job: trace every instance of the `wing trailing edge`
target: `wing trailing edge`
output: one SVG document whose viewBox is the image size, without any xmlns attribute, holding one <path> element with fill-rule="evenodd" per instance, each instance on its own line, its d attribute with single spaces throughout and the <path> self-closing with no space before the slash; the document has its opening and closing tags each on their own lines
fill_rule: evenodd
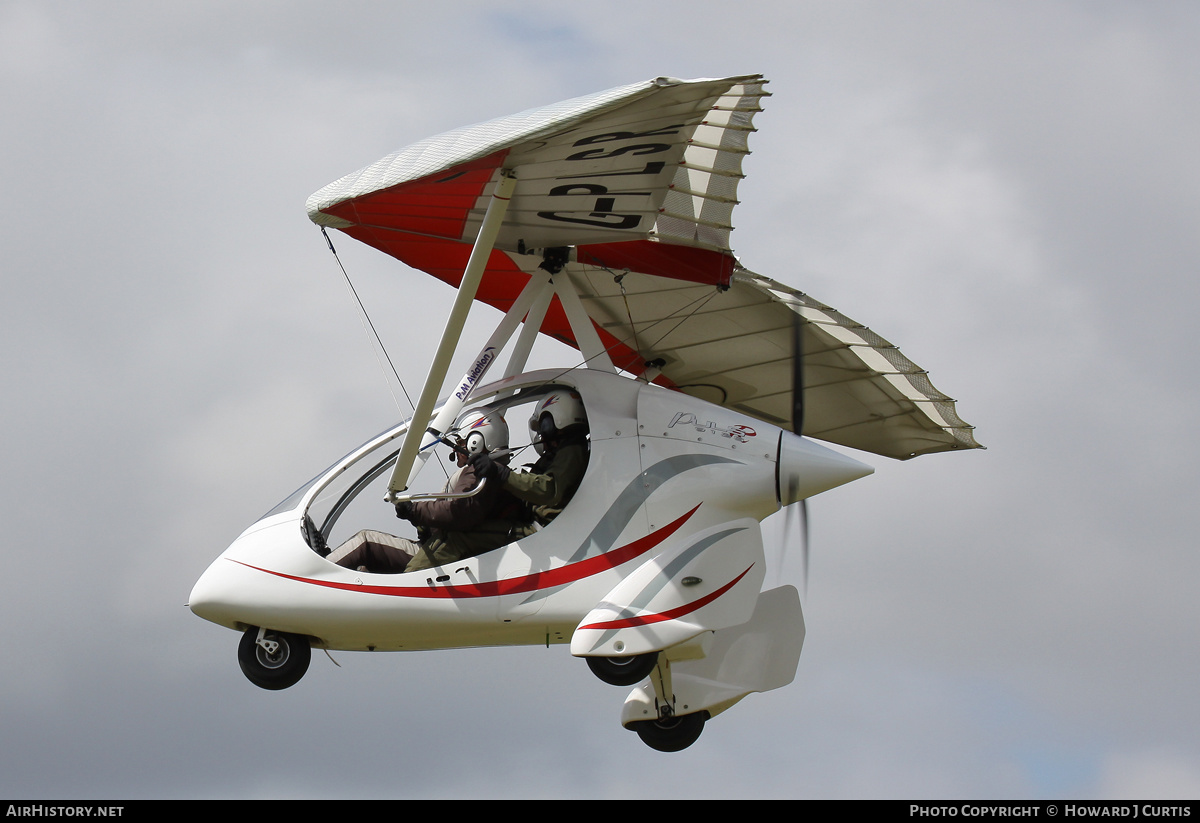
<svg viewBox="0 0 1200 823">
<path fill-rule="evenodd" d="M 308 199 L 309 218 L 321 226 L 333 227 L 457 288 L 486 208 L 504 169 L 516 176 L 516 185 L 475 298 L 506 312 L 542 264 L 544 248 L 571 247 L 562 276 L 569 277 L 615 366 L 625 371 L 779 425 L 791 426 L 795 316 L 803 320 L 804 435 L 900 460 L 932 452 L 981 448 L 949 397 L 935 389 L 925 373 L 884 338 L 807 295 L 741 267 L 730 248 L 731 219 L 755 115 L 768 94 L 760 74 L 717 79 L 681 80 L 660 77 L 451 131 L 406 147 L 319 190 Z M 540 326 L 540 332 L 580 348 L 557 298 Z"/>
</svg>

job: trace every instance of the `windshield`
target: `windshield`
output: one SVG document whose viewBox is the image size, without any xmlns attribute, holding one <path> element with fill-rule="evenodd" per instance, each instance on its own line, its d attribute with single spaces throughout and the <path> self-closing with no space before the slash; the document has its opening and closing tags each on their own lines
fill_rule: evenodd
<svg viewBox="0 0 1200 823">
<path fill-rule="evenodd" d="M 260 520 L 292 510 L 300 503 L 312 486 L 323 478 L 334 468 L 363 447 L 360 446 L 345 454 L 322 470 L 262 516 Z M 393 427 L 383 431 L 371 438 L 367 442 L 372 442 L 393 429 Z M 403 427 L 407 426 L 406 422 Z"/>
<path fill-rule="evenodd" d="M 306 513 L 314 537 L 319 532 L 321 546 L 336 546 L 361 530 L 375 530 L 394 534 L 398 526 L 394 506 L 386 502 L 391 473 L 408 428 L 407 423 L 372 439 L 301 488 L 272 511 L 278 513 L 295 506 L 309 493 L 315 483 L 323 483 L 311 497 Z M 519 434 L 525 427 L 530 410 L 512 408 L 533 403 L 550 392 L 564 387 L 540 383 L 532 386 L 506 389 L 503 397 L 493 397 L 492 403 L 472 405 L 459 419 L 473 412 L 500 413 L 509 417 L 515 448 L 511 449 L 514 458 L 528 445 L 528 439 Z M 445 463 L 436 470 L 422 472 L 406 495 L 443 491 L 450 478 L 457 470 L 452 454 L 443 455 Z M 438 452 L 449 451 L 440 446 Z M 351 462 L 344 462 L 353 455 Z"/>
<path fill-rule="evenodd" d="M 328 544 L 336 543 L 336 536 L 330 538 L 334 527 L 355 501 L 361 498 L 373 505 L 355 507 L 355 515 L 349 520 L 358 523 L 367 512 L 372 514 L 370 528 L 379 528 L 384 525 L 391 526 L 395 520 L 391 507 L 384 504 L 390 472 L 407 429 L 407 425 L 399 427 L 370 448 L 356 450 L 359 454 L 354 460 L 332 475 L 328 469 L 320 478 L 326 481 L 311 499 L 306 513 Z M 368 496 L 362 493 L 377 486 Z M 345 457 L 331 468 L 345 462 Z"/>
<path fill-rule="evenodd" d="M 330 466 L 315 476 L 299 488 L 261 517 L 259 519 L 263 519 L 289 511 L 297 506 L 309 488 L 329 471 Z"/>
</svg>

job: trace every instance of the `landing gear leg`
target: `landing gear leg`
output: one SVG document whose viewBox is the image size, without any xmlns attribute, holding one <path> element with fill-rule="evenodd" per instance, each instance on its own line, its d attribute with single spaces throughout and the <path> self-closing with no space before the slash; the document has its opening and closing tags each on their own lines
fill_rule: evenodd
<svg viewBox="0 0 1200 823">
<path fill-rule="evenodd" d="M 687 748 L 698 739 L 709 716 L 707 710 L 676 715 L 676 703 L 672 682 L 670 661 L 664 653 L 660 658 L 650 677 L 651 683 L 654 690 L 658 716 L 656 720 L 636 721 L 627 727 L 636 732 L 645 744 L 658 751 L 675 752 Z"/>
</svg>

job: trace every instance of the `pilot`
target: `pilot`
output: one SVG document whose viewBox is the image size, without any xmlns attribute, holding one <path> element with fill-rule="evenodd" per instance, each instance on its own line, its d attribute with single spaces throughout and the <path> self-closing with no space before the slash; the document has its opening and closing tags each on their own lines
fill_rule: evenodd
<svg viewBox="0 0 1200 823">
<path fill-rule="evenodd" d="M 505 490 L 528 505 L 529 524 L 519 532 L 521 537 L 537 531 L 533 524 L 544 527 L 557 517 L 570 501 L 581 481 L 588 462 L 588 422 L 580 396 L 571 390 L 560 390 L 549 395 L 537 404 L 529 422 L 533 443 L 540 457 L 529 471 L 513 471 L 505 464 L 486 455 L 474 456 L 472 462 L 479 476 L 498 479 Z"/>
<path fill-rule="evenodd" d="M 501 546 L 512 541 L 520 505 L 493 481 L 474 495 L 423 501 L 401 501 L 396 504 L 397 517 L 411 521 L 418 529 L 418 541 L 369 530 L 360 532 L 330 554 L 329 559 L 340 566 L 378 573 L 396 573 L 421 570 L 471 557 Z M 456 461 L 460 468 L 447 484 L 446 493 L 453 495 L 462 495 L 475 489 L 481 477 L 469 459 L 474 457 L 507 451 L 509 430 L 501 415 L 474 412 L 465 417 L 459 428 L 459 444 L 462 451 L 456 451 Z M 507 454 L 492 457 L 496 465 L 505 465 Z"/>
</svg>

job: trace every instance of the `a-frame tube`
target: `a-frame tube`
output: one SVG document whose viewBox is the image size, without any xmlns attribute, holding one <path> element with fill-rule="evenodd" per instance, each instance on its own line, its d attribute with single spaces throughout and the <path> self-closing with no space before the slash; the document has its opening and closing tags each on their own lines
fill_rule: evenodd
<svg viewBox="0 0 1200 823">
<path fill-rule="evenodd" d="M 421 445 L 407 479 L 406 487 L 411 484 L 432 453 L 431 448 L 446 431 L 460 412 L 475 386 L 479 385 L 511 337 L 519 323 L 539 300 L 540 295 L 553 289 L 545 277 L 535 273 L 514 302 L 482 349 L 432 421 L 422 439 Z"/>
<path fill-rule="evenodd" d="M 512 377 L 523 371 L 550 304 L 554 296 L 553 282 L 544 274 L 540 289 L 527 315 L 507 365 L 504 377 Z"/>
<path fill-rule="evenodd" d="M 615 373 L 616 369 L 600 339 L 593 322 L 583 307 L 573 283 L 565 271 L 555 277 L 555 290 L 584 359 L 587 368 Z"/>
<path fill-rule="evenodd" d="M 502 169 L 485 214 L 468 262 L 451 312 L 413 415 L 412 422 L 397 460 L 389 485 L 389 496 L 407 488 L 407 481 L 463 328 L 502 223 L 516 182 L 515 174 L 511 170 Z"/>
</svg>

